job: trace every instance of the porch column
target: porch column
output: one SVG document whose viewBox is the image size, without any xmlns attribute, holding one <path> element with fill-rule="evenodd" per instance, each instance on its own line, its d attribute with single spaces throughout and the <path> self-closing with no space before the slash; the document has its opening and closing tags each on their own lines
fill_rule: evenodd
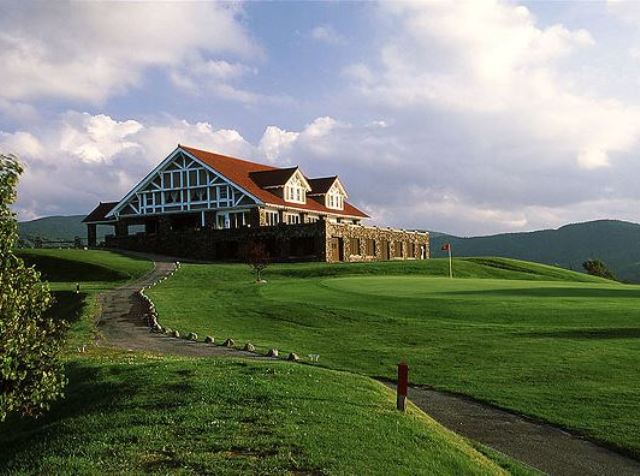
<svg viewBox="0 0 640 476">
<path fill-rule="evenodd" d="M 87 224 L 87 234 L 88 246 L 91 247 L 96 247 L 97 245 L 97 225 L 95 224 Z"/>
</svg>

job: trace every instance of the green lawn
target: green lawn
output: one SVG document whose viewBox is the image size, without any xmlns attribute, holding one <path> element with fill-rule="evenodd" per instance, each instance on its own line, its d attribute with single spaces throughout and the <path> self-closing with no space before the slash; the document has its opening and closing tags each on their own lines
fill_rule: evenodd
<svg viewBox="0 0 640 476">
<path fill-rule="evenodd" d="M 463 393 L 558 424 L 640 455 L 640 315 L 640 289 L 546 266 L 504 259 L 455 260 L 456 275 L 465 278 L 452 280 L 442 277 L 447 271 L 447 260 L 433 260 L 426 262 L 337 265 L 316 264 L 272 265 L 266 274 L 267 285 L 255 285 L 246 265 L 184 265 L 176 275 L 151 291 L 162 324 L 182 331 L 255 343 L 261 351 L 271 346 L 305 355 L 320 354 L 320 365 L 353 371 L 372 376 L 395 377 L 395 365 L 403 358 L 410 363 L 412 382 Z"/>
<path fill-rule="evenodd" d="M 281 362 L 256 362 L 239 360 L 156 358 L 139 355 L 116 354 L 75 359 L 68 366 L 70 384 L 66 399 L 58 404 L 40 421 L 7 420 L 4 433 L 0 424 L 0 473 L 55 474 L 139 473 L 230 474 L 502 474 L 503 470 L 460 437 L 446 430 L 412 406 L 405 416 L 396 411 L 393 393 L 375 381 L 351 374 Z M 515 474 L 527 474 L 526 470 L 509 460 L 486 452 Z"/>
<path fill-rule="evenodd" d="M 514 460 L 451 433 L 413 406 L 403 415 L 396 411 L 394 393 L 375 381 L 353 374 L 306 365 L 269 361 L 245 361 L 238 359 L 197 359 L 124 352 L 90 347 L 87 353 L 77 355 L 71 347 L 65 357 L 68 384 L 64 399 L 54 404 L 50 412 L 36 420 L 12 417 L 0 425 L 0 474 L 121 474 L 125 473 L 242 474 L 535 474 Z M 21 254 L 46 274 L 58 300 L 51 312 L 74 323 L 70 333 L 71 342 L 86 343 L 92 332 L 96 292 L 114 287 L 149 270 L 152 264 L 110 253 L 48 250 Z M 77 296 L 74 283 L 80 282 L 84 292 Z"/>
<path fill-rule="evenodd" d="M 67 339 L 67 349 L 73 350 L 82 345 L 91 343 L 95 334 L 96 297 L 98 293 L 119 286 L 148 272 L 153 268 L 152 262 L 107 251 L 65 249 L 61 250 L 51 249 L 19 250 L 18 254 L 28 265 L 35 266 L 42 275 L 42 279 L 47 281 L 56 301 L 49 313 L 67 320 L 71 326 Z M 76 283 L 80 284 L 80 293 L 76 294 Z"/>
</svg>

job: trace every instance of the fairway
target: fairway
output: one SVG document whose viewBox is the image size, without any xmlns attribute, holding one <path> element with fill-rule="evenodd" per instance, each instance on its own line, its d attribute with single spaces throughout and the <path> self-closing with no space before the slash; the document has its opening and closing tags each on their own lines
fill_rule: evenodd
<svg viewBox="0 0 640 476">
<path fill-rule="evenodd" d="M 208 358 L 185 358 L 107 349 L 103 341 L 100 347 L 88 346 L 87 351 L 79 354 L 71 347 L 65 356 L 66 374 L 69 380 L 64 399 L 54 403 L 51 411 L 39 419 L 13 417 L 0 425 L 0 474 L 43 474 L 147 473 L 156 474 L 401 474 L 537 474 L 512 459 L 451 433 L 411 404 L 406 415 L 396 411 L 393 392 L 373 380 L 350 373 L 282 362 Z M 98 290 L 106 290 L 148 270 L 152 264 L 111 253 L 50 250 L 26 254 L 27 258 L 47 273 L 59 303 L 49 312 L 73 322 L 70 341 L 84 344 L 93 331 L 93 301 Z M 80 282 L 84 292 L 77 295 L 68 289 Z"/>
<path fill-rule="evenodd" d="M 320 365 L 351 370 L 372 376 L 394 378 L 395 366 L 401 358 L 409 361 L 412 382 L 459 392 L 564 426 L 640 455 L 640 378 L 636 371 L 640 362 L 640 287 L 623 285 L 555 268 L 514 261 L 513 260 L 457 260 L 455 264 L 460 279 L 445 279 L 446 261 L 437 259 L 426 263 L 384 263 L 353 265 L 273 265 L 266 274 L 267 285 L 255 286 L 246 265 L 186 265 L 176 275 L 151 292 L 163 324 L 187 332 L 252 342 L 261 348 L 274 347 L 304 355 L 320 354 Z"/>
</svg>

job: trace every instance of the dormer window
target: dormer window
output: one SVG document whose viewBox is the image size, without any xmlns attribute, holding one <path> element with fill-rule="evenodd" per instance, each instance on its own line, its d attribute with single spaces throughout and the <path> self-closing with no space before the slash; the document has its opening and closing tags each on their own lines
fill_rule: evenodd
<svg viewBox="0 0 640 476">
<path fill-rule="evenodd" d="M 306 195 L 310 188 L 306 180 L 298 170 L 290 179 L 289 179 L 285 185 L 284 197 L 287 202 L 298 203 L 302 204 L 306 203 Z"/>
<path fill-rule="evenodd" d="M 326 195 L 325 202 L 327 207 L 333 209 L 339 210 L 343 210 L 344 206 L 344 200 L 345 196 L 344 191 L 342 187 L 337 180 L 330 189 Z"/>
</svg>

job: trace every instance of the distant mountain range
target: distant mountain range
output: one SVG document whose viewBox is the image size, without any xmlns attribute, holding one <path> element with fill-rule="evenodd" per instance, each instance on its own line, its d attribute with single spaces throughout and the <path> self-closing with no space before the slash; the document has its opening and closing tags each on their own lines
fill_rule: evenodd
<svg viewBox="0 0 640 476">
<path fill-rule="evenodd" d="M 82 222 L 86 215 L 72 215 L 70 216 L 52 216 L 29 221 L 19 222 L 18 227 L 19 237 L 28 244 L 33 244 L 34 240 L 39 237 L 45 241 L 73 241 L 76 236 L 81 237 L 86 244 L 87 231 L 86 226 Z M 103 239 L 105 233 L 110 231 L 106 228 L 99 227 L 98 234 L 98 240 Z"/>
<path fill-rule="evenodd" d="M 630 282 L 640 282 L 640 224 L 614 220 L 600 220 L 567 225 L 557 229 L 464 238 L 440 233 L 431 233 L 431 249 L 433 257 L 444 257 L 447 253 L 440 250 L 444 243 L 451 243 L 453 255 L 458 257 L 475 256 L 497 256 L 515 258 L 548 264 L 583 272 L 582 263 L 589 258 L 598 258 L 605 262 L 619 279 Z"/>
<path fill-rule="evenodd" d="M 557 229 L 464 238 L 437 232 L 431 232 L 431 249 L 433 257 L 443 257 L 447 254 L 441 251 L 442 245 L 447 242 L 452 243 L 453 256 L 497 256 L 515 258 L 543 263 L 583 272 L 582 263 L 589 258 L 598 258 L 604 261 L 619 279 L 631 282 L 640 282 L 640 224 L 614 220 L 599 220 L 567 225 Z M 47 241 L 73 241 L 76 235 L 86 240 L 86 226 L 81 222 L 85 215 L 48 217 L 19 223 L 19 234 L 22 239 L 31 244 L 37 236 Z M 113 231 L 108 227 L 98 227 L 98 240 L 103 239 L 105 234 Z"/>
</svg>

